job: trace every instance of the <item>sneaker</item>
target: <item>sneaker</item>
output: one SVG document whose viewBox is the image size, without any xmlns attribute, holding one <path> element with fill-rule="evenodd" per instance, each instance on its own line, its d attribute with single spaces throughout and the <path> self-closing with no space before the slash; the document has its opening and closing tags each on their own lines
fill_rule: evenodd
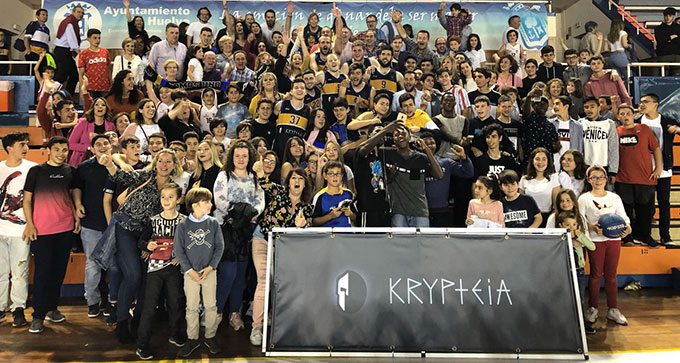
<svg viewBox="0 0 680 363">
<path fill-rule="evenodd" d="M 659 246 L 659 243 L 651 237 L 644 241 L 644 243 L 651 247 L 655 247 Z"/>
<path fill-rule="evenodd" d="M 253 327 L 251 331 L 250 338 L 250 343 L 255 346 L 261 346 L 262 344 L 262 328 Z"/>
<path fill-rule="evenodd" d="M 44 323 L 42 319 L 35 319 L 35 317 L 32 321 L 28 331 L 34 334 L 43 333 Z"/>
<path fill-rule="evenodd" d="M 117 306 L 115 303 L 111 303 L 109 309 L 109 315 L 107 316 L 106 323 L 109 327 L 110 326 L 116 325 L 117 319 Z M 105 312 L 105 317 L 106 315 L 106 310 Z"/>
<path fill-rule="evenodd" d="M 47 313 L 45 319 L 47 320 L 54 323 L 60 323 L 65 321 L 66 317 L 58 310 L 54 310 Z"/>
<path fill-rule="evenodd" d="M 6 320 L 6 315 L 7 315 L 5 311 L 0 311 L 0 322 L 2 322 Z"/>
<path fill-rule="evenodd" d="M 592 325 L 592 324 L 586 322 L 584 325 L 584 329 L 586 334 L 588 335 L 592 335 L 596 334 L 596 330 Z"/>
<path fill-rule="evenodd" d="M 590 323 L 593 324 L 597 321 L 598 315 L 599 312 L 597 308 L 591 307 L 586 311 L 585 316 L 585 320 Z"/>
<path fill-rule="evenodd" d="M 181 347 L 178 353 L 179 357 L 185 358 L 192 354 L 200 345 L 201 344 L 197 341 L 199 340 L 188 339 L 186 343 L 183 347 Z"/>
<path fill-rule="evenodd" d="M 621 313 L 619 309 L 615 308 L 611 308 L 610 310 L 609 308 L 607 315 L 607 319 L 614 321 L 616 324 L 621 325 L 627 326 L 628 322 L 625 316 Z"/>
<path fill-rule="evenodd" d="M 105 317 L 109 317 L 111 314 L 112 304 L 108 303 L 106 303 L 103 307 L 104 310 L 103 311 L 102 315 Z"/>
<path fill-rule="evenodd" d="M 139 346 L 136 350 L 136 354 L 140 359 L 145 360 L 149 360 L 153 358 L 153 353 L 150 349 L 148 345 L 141 345 L 143 346 Z"/>
<path fill-rule="evenodd" d="M 99 316 L 100 314 L 100 308 L 99 304 L 88 305 L 88 318 L 95 318 Z"/>
<path fill-rule="evenodd" d="M 216 337 L 212 337 L 214 338 L 207 338 L 204 342 L 204 343 L 208 348 L 210 353 L 213 354 L 217 354 L 221 352 L 221 349 L 218 342 Z"/>
<path fill-rule="evenodd" d="M 174 337 L 170 336 L 168 340 L 169 343 L 178 347 L 183 347 L 186 343 L 187 339 L 183 337 Z"/>
<path fill-rule="evenodd" d="M 13 316 L 13 322 L 12 326 L 15 327 L 21 327 L 27 325 L 27 321 L 24 315 L 24 309 L 22 308 L 16 308 L 12 314 Z"/>
<path fill-rule="evenodd" d="M 245 328 L 245 325 L 239 313 L 234 312 L 230 314 L 229 323 L 230 326 L 236 331 L 238 331 Z"/>
</svg>

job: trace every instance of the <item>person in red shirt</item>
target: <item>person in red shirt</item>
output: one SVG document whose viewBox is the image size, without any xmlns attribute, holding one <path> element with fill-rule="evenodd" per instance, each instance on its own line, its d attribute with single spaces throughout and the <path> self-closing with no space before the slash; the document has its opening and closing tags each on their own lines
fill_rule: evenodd
<svg viewBox="0 0 680 363">
<path fill-rule="evenodd" d="M 93 28 L 88 30 L 87 37 L 89 44 L 88 48 L 80 52 L 78 59 L 79 82 L 83 83 L 83 76 L 86 76 L 88 80 L 87 90 L 94 99 L 98 97 L 105 97 L 111 86 L 111 61 L 108 50 L 99 47 L 101 40 L 101 31 Z"/>
<path fill-rule="evenodd" d="M 615 190 L 622 200 L 627 215 L 631 217 L 632 234 L 624 238 L 624 242 L 631 242 L 635 239 L 655 248 L 658 244 L 651 236 L 651 225 L 654 212 L 655 193 L 657 181 L 663 169 L 662 153 L 654 132 L 646 125 L 633 122 L 635 113 L 633 107 L 624 103 L 619 106 L 617 116 L 622 125 L 617 128 L 619 139 L 619 169 L 616 177 Z M 649 154 L 653 154 L 654 164 Z"/>
</svg>

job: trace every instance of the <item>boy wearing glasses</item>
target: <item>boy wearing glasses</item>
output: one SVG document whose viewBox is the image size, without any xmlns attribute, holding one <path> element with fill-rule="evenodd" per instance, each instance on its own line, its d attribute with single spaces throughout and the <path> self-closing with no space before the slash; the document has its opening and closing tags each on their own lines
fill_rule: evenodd
<svg viewBox="0 0 680 363">
<path fill-rule="evenodd" d="M 315 196 L 313 200 L 314 210 L 312 217 L 313 226 L 326 227 L 351 227 L 351 221 L 355 219 L 356 215 L 356 208 L 353 202 L 353 196 L 351 191 L 342 187 L 345 176 L 345 172 L 344 165 L 338 161 L 330 161 L 323 167 L 323 177 L 326 182 L 326 187 L 320 190 Z"/>
</svg>

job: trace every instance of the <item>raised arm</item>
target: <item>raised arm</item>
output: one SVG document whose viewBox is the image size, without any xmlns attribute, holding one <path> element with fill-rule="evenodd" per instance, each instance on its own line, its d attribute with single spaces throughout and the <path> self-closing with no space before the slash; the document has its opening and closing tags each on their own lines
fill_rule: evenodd
<svg viewBox="0 0 680 363">
<path fill-rule="evenodd" d="M 132 17 L 131 16 L 129 6 L 130 8 L 130 1 L 128 0 L 123 0 L 123 2 L 122 2 L 125 7 L 125 12 L 127 20 L 128 23 L 132 21 Z"/>
<path fill-rule="evenodd" d="M 227 34 L 234 36 L 235 34 L 235 20 L 232 14 L 230 14 L 228 8 L 227 4 L 227 0 L 222 0 L 224 16 L 224 24 L 227 30 Z"/>
<path fill-rule="evenodd" d="M 286 20 L 285 22 L 284 33 L 290 35 L 290 33 L 292 22 L 292 15 L 294 11 L 295 7 L 292 1 L 293 0 L 289 0 L 286 8 L 287 14 Z"/>
</svg>

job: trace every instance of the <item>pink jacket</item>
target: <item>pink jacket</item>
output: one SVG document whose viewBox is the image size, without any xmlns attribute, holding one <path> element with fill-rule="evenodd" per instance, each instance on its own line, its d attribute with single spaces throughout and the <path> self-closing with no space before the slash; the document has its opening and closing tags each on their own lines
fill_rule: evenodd
<svg viewBox="0 0 680 363">
<path fill-rule="evenodd" d="M 595 96 L 593 97 L 598 97 L 602 95 L 618 95 L 619 99 L 617 103 L 617 106 L 622 103 L 626 103 L 632 106 L 632 101 L 621 79 L 615 82 L 610 79 L 610 73 L 605 71 L 605 74 L 598 78 L 593 74 L 585 85 L 584 90 L 586 97 Z"/>
<path fill-rule="evenodd" d="M 80 118 L 78 124 L 73 129 L 69 137 L 69 148 L 73 151 L 69 160 L 69 164 L 75 167 L 77 167 L 80 162 L 84 161 L 90 146 L 90 134 L 94 133 L 95 123 L 93 122 L 89 122 L 84 118 Z M 110 131 L 115 130 L 115 125 L 111 122 L 105 120 L 105 130 Z"/>
</svg>

